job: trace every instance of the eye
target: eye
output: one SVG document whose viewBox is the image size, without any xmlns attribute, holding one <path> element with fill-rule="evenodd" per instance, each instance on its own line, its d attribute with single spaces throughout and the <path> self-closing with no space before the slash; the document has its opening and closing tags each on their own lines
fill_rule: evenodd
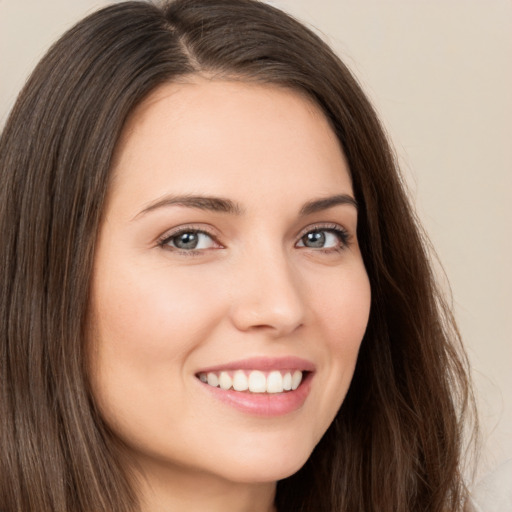
<svg viewBox="0 0 512 512">
<path fill-rule="evenodd" d="M 203 250 L 218 247 L 218 245 L 212 237 L 212 236 L 203 231 L 192 229 L 186 229 L 188 230 L 183 230 L 166 237 L 158 243 L 162 247 L 168 247 L 182 251 L 192 251 Z"/>
<path fill-rule="evenodd" d="M 331 228 L 316 228 L 307 232 L 303 235 L 301 237 L 297 243 L 297 247 L 304 247 L 312 249 L 337 250 L 345 248 L 348 244 L 349 240 L 349 234 L 344 230 L 339 227 L 335 227 Z"/>
</svg>

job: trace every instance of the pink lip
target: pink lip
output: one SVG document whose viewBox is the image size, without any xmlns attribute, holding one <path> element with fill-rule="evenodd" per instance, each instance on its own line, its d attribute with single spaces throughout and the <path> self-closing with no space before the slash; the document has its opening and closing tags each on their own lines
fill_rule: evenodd
<svg viewBox="0 0 512 512">
<path fill-rule="evenodd" d="M 267 417 L 274 417 L 289 414 L 301 408 L 309 395 L 312 381 L 314 377 L 315 365 L 308 361 L 297 357 L 273 358 L 266 358 L 262 357 L 237 361 L 201 369 L 198 373 L 203 373 L 225 371 L 241 369 L 267 371 L 289 369 L 296 369 L 308 372 L 304 377 L 300 385 L 296 390 L 273 394 L 261 393 L 240 392 L 232 390 L 226 390 L 203 383 L 198 378 L 197 382 L 216 399 L 244 413 L 256 416 Z"/>
<path fill-rule="evenodd" d="M 234 370 L 258 370 L 262 371 L 283 370 L 289 370 L 291 369 L 311 372 L 315 371 L 315 365 L 311 362 L 301 358 L 291 356 L 289 357 L 272 358 L 264 357 L 256 357 L 248 359 L 240 360 L 200 369 L 197 374 L 201 373 L 216 372 Z"/>
</svg>

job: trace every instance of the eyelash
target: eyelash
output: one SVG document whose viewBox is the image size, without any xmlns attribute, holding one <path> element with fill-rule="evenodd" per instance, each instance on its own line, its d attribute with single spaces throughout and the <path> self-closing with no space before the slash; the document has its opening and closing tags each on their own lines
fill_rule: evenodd
<svg viewBox="0 0 512 512">
<path fill-rule="evenodd" d="M 329 254 L 330 253 L 343 251 L 351 245 L 351 234 L 344 228 L 336 224 L 319 224 L 317 225 L 309 226 L 299 234 L 298 240 L 300 241 L 307 235 L 311 233 L 318 233 L 325 232 L 333 234 L 339 239 L 340 243 L 339 247 L 329 248 L 323 248 L 313 249 L 313 250 Z"/>
<path fill-rule="evenodd" d="M 209 249 L 191 249 L 185 250 L 169 245 L 172 240 L 177 238 L 181 235 L 186 234 L 206 235 L 211 238 L 214 244 L 218 245 L 218 248 L 223 248 L 213 233 L 209 232 L 202 227 L 200 228 L 193 226 L 186 226 L 170 233 L 166 233 L 157 240 L 157 246 L 163 249 L 169 250 L 180 255 L 191 256 L 196 256 Z M 307 235 L 311 233 L 318 233 L 325 232 L 333 234 L 339 239 L 340 243 L 339 247 L 319 248 L 309 248 L 317 252 L 327 253 L 340 252 L 350 246 L 351 240 L 351 235 L 347 230 L 336 224 L 321 224 L 317 225 L 309 226 L 299 234 L 297 244 Z M 308 249 L 308 246 L 298 246 L 302 248 Z"/>
<path fill-rule="evenodd" d="M 184 234 L 192 234 L 205 235 L 211 238 L 213 242 L 221 248 L 223 247 L 217 240 L 215 235 L 202 227 L 201 228 L 191 225 L 180 228 L 170 233 L 168 232 L 157 240 L 157 244 L 160 248 L 174 252 L 180 255 L 191 256 L 198 256 L 206 249 L 191 249 L 185 250 L 169 245 L 172 240 L 175 239 Z"/>
</svg>

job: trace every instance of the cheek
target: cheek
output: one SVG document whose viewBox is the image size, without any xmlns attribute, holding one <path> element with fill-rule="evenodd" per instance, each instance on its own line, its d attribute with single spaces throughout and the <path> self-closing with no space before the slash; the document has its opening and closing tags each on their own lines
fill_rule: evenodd
<svg viewBox="0 0 512 512">
<path fill-rule="evenodd" d="M 361 261 L 342 269 L 339 273 L 334 273 L 323 282 L 324 286 L 311 289 L 309 295 L 313 297 L 314 303 L 315 316 L 321 326 L 322 330 L 327 333 L 326 340 L 333 352 L 342 354 L 357 352 L 367 326 L 370 311 L 371 293 L 368 276 Z"/>
<path fill-rule="evenodd" d="M 91 367 L 90 375 L 93 394 L 103 417 L 118 435 L 131 445 L 143 447 L 148 443 L 144 433 L 150 432 L 153 439 L 158 440 L 159 425 L 173 425 L 177 414 L 194 417 L 186 398 L 189 355 L 208 339 L 208 335 L 222 316 L 221 305 L 213 299 L 210 283 L 204 279 L 193 279 L 184 272 L 173 273 L 160 267 L 120 264 L 97 269 L 93 279 L 89 343 Z"/>
<path fill-rule="evenodd" d="M 150 266 L 143 267 L 125 265 L 111 266 L 103 273 L 99 267 L 94 277 L 91 310 L 91 332 L 89 337 L 91 360 L 91 382 L 95 398 L 107 422 L 115 423 L 120 431 L 128 430 L 124 418 L 130 418 L 130 422 L 139 423 L 142 410 L 149 418 L 157 415 L 158 410 L 170 421 L 174 410 L 184 410 L 187 406 L 181 391 L 188 368 L 189 354 L 208 339 L 208 335 L 222 316 L 220 301 L 213 300 L 211 288 L 205 279 L 192 279 L 184 273 L 174 273 Z M 161 396 L 166 396 L 165 407 L 161 403 Z"/>
<path fill-rule="evenodd" d="M 164 271 L 165 269 L 133 265 L 128 268 L 110 269 L 109 277 L 103 280 L 100 273 L 95 280 L 94 295 L 94 307 L 97 331 L 104 345 L 108 345 L 125 357 L 132 357 L 135 352 L 141 357 L 161 361 L 174 357 L 178 358 L 199 342 L 217 320 L 220 314 L 216 309 L 219 303 L 214 300 L 214 294 L 208 281 L 199 277 L 192 279 L 189 273 Z"/>
<path fill-rule="evenodd" d="M 321 337 L 323 350 L 320 356 L 323 360 L 323 366 L 328 369 L 323 375 L 317 375 L 321 380 L 319 388 L 320 392 L 317 398 L 320 410 L 323 414 L 319 421 L 318 437 L 320 438 L 332 421 L 343 401 L 350 385 L 357 360 L 359 350 L 367 325 L 370 311 L 371 293 L 369 282 L 365 269 L 361 263 L 334 275 L 326 282 L 322 294 L 317 287 L 317 293 L 311 295 L 318 328 L 318 333 Z"/>
</svg>

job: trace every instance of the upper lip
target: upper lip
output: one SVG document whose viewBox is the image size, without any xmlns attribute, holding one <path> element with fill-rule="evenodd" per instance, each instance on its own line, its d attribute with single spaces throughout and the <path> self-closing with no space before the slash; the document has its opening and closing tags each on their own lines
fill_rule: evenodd
<svg viewBox="0 0 512 512">
<path fill-rule="evenodd" d="M 212 366 L 201 368 L 197 373 L 217 372 L 225 370 L 258 370 L 262 371 L 283 370 L 296 370 L 312 372 L 315 370 L 315 366 L 312 362 L 305 359 L 293 356 L 285 357 L 256 357 L 223 363 Z"/>
</svg>

